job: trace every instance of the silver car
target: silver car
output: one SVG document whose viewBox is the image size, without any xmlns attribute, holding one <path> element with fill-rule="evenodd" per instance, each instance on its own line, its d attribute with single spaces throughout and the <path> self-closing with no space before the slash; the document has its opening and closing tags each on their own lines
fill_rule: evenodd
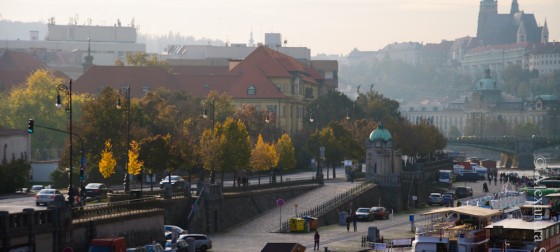
<svg viewBox="0 0 560 252">
<path fill-rule="evenodd" d="M 38 206 L 42 204 L 44 205 L 48 205 L 56 199 L 54 198 L 58 195 L 64 197 L 61 192 L 56 189 L 42 189 L 37 193 L 35 197 L 36 201 L 36 205 Z"/>
</svg>

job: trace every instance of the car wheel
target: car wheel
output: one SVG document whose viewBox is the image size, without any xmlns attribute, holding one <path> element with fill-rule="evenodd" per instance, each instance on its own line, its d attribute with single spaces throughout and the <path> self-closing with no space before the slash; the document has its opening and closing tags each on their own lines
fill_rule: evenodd
<svg viewBox="0 0 560 252">
<path fill-rule="evenodd" d="M 206 245 L 202 245 L 200 248 L 200 251 L 206 251 L 207 250 L 207 246 Z"/>
<path fill-rule="evenodd" d="M 40 203 L 36 203 L 36 206 L 40 206 Z"/>
</svg>

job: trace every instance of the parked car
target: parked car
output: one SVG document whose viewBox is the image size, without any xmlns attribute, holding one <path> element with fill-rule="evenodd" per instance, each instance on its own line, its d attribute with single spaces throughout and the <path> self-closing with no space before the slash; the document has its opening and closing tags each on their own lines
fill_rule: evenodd
<svg viewBox="0 0 560 252">
<path fill-rule="evenodd" d="M 469 182 L 478 182 L 476 181 L 480 180 L 480 175 L 479 177 L 478 173 L 470 171 L 462 171 L 464 172 L 460 172 L 456 177 L 455 181 L 458 182 L 468 181 Z"/>
<path fill-rule="evenodd" d="M 88 183 L 85 188 L 86 192 L 85 194 L 87 199 L 88 198 L 105 198 L 108 192 L 112 192 L 105 184 L 101 183 Z"/>
<path fill-rule="evenodd" d="M 62 197 L 64 197 L 62 193 L 56 189 L 42 189 L 37 193 L 35 197 L 37 206 L 42 205 L 48 205 L 52 202 L 54 201 L 56 196 L 59 195 Z"/>
<path fill-rule="evenodd" d="M 171 176 L 167 176 L 162 179 L 159 183 L 160 184 L 160 188 L 163 189 L 164 188 L 166 184 L 171 184 L 172 188 L 176 188 L 185 189 L 187 184 L 186 182 L 181 176 L 177 175 L 171 175 Z"/>
<path fill-rule="evenodd" d="M 440 193 L 431 193 L 429 196 L 429 205 L 442 205 L 444 204 L 442 194 Z"/>
<path fill-rule="evenodd" d="M 185 240 L 186 242 L 188 238 L 193 238 L 195 241 L 195 249 L 198 251 L 205 251 L 212 248 L 212 242 L 206 235 L 202 234 L 184 234 L 179 237 L 180 240 Z"/>
<path fill-rule="evenodd" d="M 371 210 L 371 208 L 358 208 L 355 213 L 356 217 L 357 220 L 366 221 L 372 221 L 374 218 L 373 213 Z"/>
<path fill-rule="evenodd" d="M 42 185 L 34 185 L 32 186 L 30 191 L 32 192 L 36 192 L 34 193 L 41 191 L 43 189 L 44 189 L 46 188 Z"/>
<path fill-rule="evenodd" d="M 456 188 L 455 193 L 457 199 L 473 196 L 473 191 L 471 187 L 460 186 Z"/>
<path fill-rule="evenodd" d="M 165 251 L 184 252 L 188 252 L 188 245 L 186 241 L 184 240 L 178 240 L 174 245 L 173 242 L 171 240 L 167 240 L 165 244 L 164 252 Z"/>
<path fill-rule="evenodd" d="M 182 234 L 187 234 L 188 232 L 188 231 L 183 229 L 180 227 L 173 225 L 164 225 L 164 230 L 165 238 L 166 240 L 170 240 L 172 239 L 173 231 L 176 231 L 177 235 L 177 237 Z"/>
<path fill-rule="evenodd" d="M 388 219 L 390 214 L 390 212 L 384 207 L 372 207 L 371 210 L 375 219 Z"/>
<path fill-rule="evenodd" d="M 442 194 L 442 196 L 444 205 L 449 206 L 454 206 L 455 194 L 451 192 L 449 192 Z"/>
</svg>

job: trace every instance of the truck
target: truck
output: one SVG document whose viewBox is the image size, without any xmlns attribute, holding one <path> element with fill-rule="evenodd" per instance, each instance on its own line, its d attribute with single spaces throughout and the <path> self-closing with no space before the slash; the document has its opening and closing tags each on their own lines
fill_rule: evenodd
<svg viewBox="0 0 560 252">
<path fill-rule="evenodd" d="M 91 240 L 88 252 L 126 252 L 127 247 L 126 246 L 126 239 L 123 237 L 112 237 L 110 238 L 96 238 Z"/>
</svg>

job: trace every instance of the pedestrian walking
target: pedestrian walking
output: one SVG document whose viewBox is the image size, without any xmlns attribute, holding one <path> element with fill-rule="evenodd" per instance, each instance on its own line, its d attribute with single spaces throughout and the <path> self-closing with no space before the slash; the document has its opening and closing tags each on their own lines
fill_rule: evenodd
<svg viewBox="0 0 560 252">
<path fill-rule="evenodd" d="M 316 231 L 314 237 L 314 250 L 319 250 L 319 248 L 320 236 L 318 231 Z"/>
<path fill-rule="evenodd" d="M 498 177 L 494 176 L 494 181 L 496 187 L 497 184 L 497 178 Z"/>
<path fill-rule="evenodd" d="M 355 233 L 357 230 L 357 217 L 354 213 L 352 216 L 352 220 L 354 231 Z"/>
<path fill-rule="evenodd" d="M 488 187 L 486 183 L 483 183 L 483 192 L 488 193 L 486 192 L 490 192 L 489 191 Z"/>
<path fill-rule="evenodd" d="M 352 220 L 350 215 L 347 215 L 346 220 L 346 224 L 347 230 L 348 232 L 350 228 L 350 224 Z"/>
</svg>

